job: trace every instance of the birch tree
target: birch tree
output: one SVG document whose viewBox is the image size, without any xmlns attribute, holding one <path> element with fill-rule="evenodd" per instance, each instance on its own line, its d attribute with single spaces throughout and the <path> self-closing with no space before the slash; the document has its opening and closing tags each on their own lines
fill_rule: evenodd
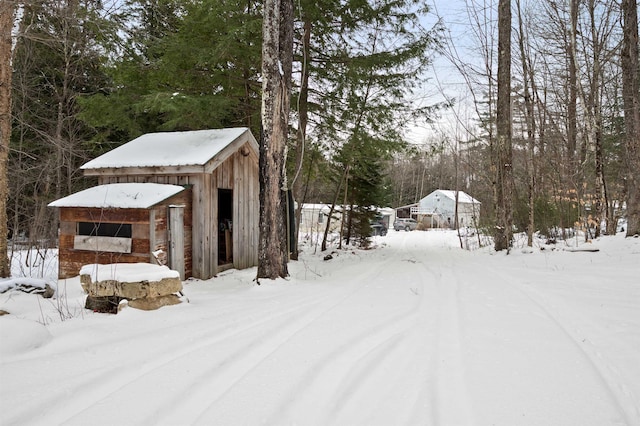
<svg viewBox="0 0 640 426">
<path fill-rule="evenodd" d="M 283 190 L 286 184 L 285 168 L 290 100 L 293 51 L 293 4 L 291 0 L 266 0 L 264 4 L 262 60 L 262 123 L 260 137 L 260 159 L 259 163 L 260 187 L 260 211 L 257 279 L 264 278 L 274 279 L 288 276 L 287 266 L 289 251 L 287 241 L 286 205 Z"/>
</svg>

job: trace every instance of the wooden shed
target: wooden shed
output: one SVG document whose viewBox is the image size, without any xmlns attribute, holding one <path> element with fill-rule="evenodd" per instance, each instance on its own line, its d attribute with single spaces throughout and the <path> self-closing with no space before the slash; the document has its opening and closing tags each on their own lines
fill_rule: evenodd
<svg viewBox="0 0 640 426">
<path fill-rule="evenodd" d="M 174 195 L 182 195 L 184 200 L 169 198 L 143 209 L 148 213 L 149 231 L 159 242 L 158 231 L 169 222 L 171 209 L 184 204 L 183 232 L 190 249 L 185 248 L 185 276 L 206 279 L 227 268 L 241 269 L 257 265 L 259 202 L 258 162 L 258 144 L 247 127 L 180 132 L 166 132 L 145 134 L 81 166 L 86 176 L 96 176 L 101 187 L 110 184 L 156 184 L 187 189 Z M 120 223 L 133 225 L 128 206 L 114 209 L 99 208 L 90 214 L 101 213 L 98 223 Z M 82 207 L 61 206 L 59 200 L 50 205 L 61 207 L 61 251 L 63 232 L 80 234 L 79 221 L 66 221 L 68 212 Z M 91 257 L 84 248 L 75 249 L 64 256 L 69 256 L 68 265 L 84 262 L 83 258 Z M 159 245 L 150 243 L 139 250 L 148 249 L 147 259 L 153 261 L 151 254 Z M 132 257 L 119 256 L 122 262 L 137 261 Z M 60 276 L 70 273 L 60 265 Z M 163 223 L 162 214 L 158 211 L 164 209 L 166 215 Z M 92 260 L 90 263 L 111 263 Z M 151 231 L 154 225 L 160 227 L 155 231 Z M 132 238 L 132 244 L 136 245 L 136 238 Z M 126 216 L 117 219 L 117 214 Z"/>
</svg>

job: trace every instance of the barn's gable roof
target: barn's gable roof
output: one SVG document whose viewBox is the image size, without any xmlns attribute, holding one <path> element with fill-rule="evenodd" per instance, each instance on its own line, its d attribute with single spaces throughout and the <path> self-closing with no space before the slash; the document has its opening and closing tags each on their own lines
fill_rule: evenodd
<svg viewBox="0 0 640 426">
<path fill-rule="evenodd" d="M 210 172 L 234 152 L 247 143 L 257 155 L 258 149 L 257 142 L 248 128 L 229 128 L 225 129 L 216 129 L 180 132 L 162 132 L 145 134 L 98 157 L 88 162 L 81 167 L 87 175 L 100 174 L 100 171 L 128 168 L 146 171 L 159 168 L 166 172 L 174 169 L 183 172 Z"/>
<path fill-rule="evenodd" d="M 481 202 L 477 200 L 468 194 L 462 191 L 458 191 L 458 203 L 463 204 L 481 204 Z M 429 196 L 438 193 L 455 202 L 456 195 L 456 191 L 452 190 L 443 190 L 439 189 L 432 192 Z"/>
<path fill-rule="evenodd" d="M 98 208 L 149 208 L 185 190 L 182 186 L 164 184 L 148 183 L 118 183 L 114 184 L 101 185 L 87 189 L 49 203 L 50 207 L 75 207 Z"/>
</svg>

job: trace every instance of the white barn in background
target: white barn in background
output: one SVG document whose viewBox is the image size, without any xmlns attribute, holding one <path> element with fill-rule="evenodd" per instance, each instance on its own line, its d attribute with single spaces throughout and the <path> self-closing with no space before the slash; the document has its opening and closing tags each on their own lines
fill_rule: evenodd
<svg viewBox="0 0 640 426">
<path fill-rule="evenodd" d="M 437 189 L 419 201 L 416 206 L 411 208 L 411 215 L 421 222 L 426 223 L 431 221 L 431 227 L 449 227 L 453 228 L 455 224 L 456 191 L 452 190 L 443 190 Z M 458 221 L 459 227 L 472 226 L 478 223 L 480 211 L 481 202 L 462 191 L 457 191 L 458 197 Z"/>
</svg>

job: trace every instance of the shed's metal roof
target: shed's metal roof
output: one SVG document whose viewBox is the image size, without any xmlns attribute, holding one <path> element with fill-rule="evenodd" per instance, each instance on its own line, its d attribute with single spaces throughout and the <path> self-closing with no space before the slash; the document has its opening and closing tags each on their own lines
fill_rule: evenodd
<svg viewBox="0 0 640 426">
<path fill-rule="evenodd" d="M 84 164 L 81 169 L 86 170 L 112 168 L 137 167 L 166 167 L 189 166 L 203 166 L 212 159 L 226 147 L 247 133 L 246 138 L 257 146 L 248 128 L 228 128 L 226 129 L 216 129 L 192 131 L 148 133 L 141 136 L 104 154 L 99 157 Z"/>
<path fill-rule="evenodd" d="M 50 203 L 49 206 L 54 207 L 76 207 L 99 208 L 149 208 L 183 191 L 185 188 L 181 186 L 164 184 L 150 183 L 117 183 L 97 186 L 78 192 Z"/>
</svg>

